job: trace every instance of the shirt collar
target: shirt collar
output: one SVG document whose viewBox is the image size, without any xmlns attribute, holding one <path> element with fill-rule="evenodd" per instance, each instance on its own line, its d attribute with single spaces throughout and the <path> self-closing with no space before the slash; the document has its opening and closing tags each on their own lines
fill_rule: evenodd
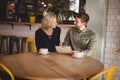
<svg viewBox="0 0 120 80">
<path fill-rule="evenodd" d="M 81 31 L 78 27 L 77 30 L 79 33 L 84 32 L 87 30 L 87 26 L 86 28 L 82 30 Z"/>
</svg>

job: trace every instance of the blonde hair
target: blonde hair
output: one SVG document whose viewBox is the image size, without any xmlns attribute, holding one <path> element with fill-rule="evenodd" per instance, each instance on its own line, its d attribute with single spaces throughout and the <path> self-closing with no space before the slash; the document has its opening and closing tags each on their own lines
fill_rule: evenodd
<svg viewBox="0 0 120 80">
<path fill-rule="evenodd" d="M 47 30 L 47 29 L 52 27 L 52 22 L 53 24 L 54 19 L 56 19 L 56 15 L 53 13 L 47 13 L 43 18 L 41 22 L 43 22 L 41 24 L 41 28 Z"/>
</svg>

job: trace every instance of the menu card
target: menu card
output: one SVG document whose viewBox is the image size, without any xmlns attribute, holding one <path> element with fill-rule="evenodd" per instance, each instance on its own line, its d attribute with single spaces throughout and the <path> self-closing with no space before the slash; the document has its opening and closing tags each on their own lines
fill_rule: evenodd
<svg viewBox="0 0 120 80">
<path fill-rule="evenodd" d="M 55 47 L 57 52 L 60 53 L 68 54 L 71 53 L 72 50 L 70 46 L 57 46 Z"/>
</svg>

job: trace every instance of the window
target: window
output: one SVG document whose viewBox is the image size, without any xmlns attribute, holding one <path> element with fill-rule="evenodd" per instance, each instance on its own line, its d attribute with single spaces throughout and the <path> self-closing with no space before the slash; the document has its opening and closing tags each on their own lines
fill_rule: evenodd
<svg viewBox="0 0 120 80">
<path fill-rule="evenodd" d="M 70 2 L 69 9 L 78 13 L 79 11 L 79 0 L 70 0 Z"/>
</svg>

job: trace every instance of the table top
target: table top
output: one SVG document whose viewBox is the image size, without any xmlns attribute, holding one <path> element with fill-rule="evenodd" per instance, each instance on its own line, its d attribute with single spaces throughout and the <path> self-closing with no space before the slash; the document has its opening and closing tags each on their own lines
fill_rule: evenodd
<svg viewBox="0 0 120 80">
<path fill-rule="evenodd" d="M 88 78 L 93 75 L 103 70 L 104 66 L 101 62 L 95 59 L 87 57 L 79 59 L 77 58 L 72 57 L 71 55 L 67 55 L 54 52 L 53 52 L 46 55 L 42 55 L 39 53 L 26 53 L 11 55 L 7 55 L 0 57 L 0 62 L 7 66 L 11 71 L 15 77 L 17 77 L 27 79 L 37 80 L 37 79 L 41 80 L 45 80 L 62 79 L 66 79 L 68 80 L 73 79 L 77 80 L 76 79 Z"/>
</svg>

